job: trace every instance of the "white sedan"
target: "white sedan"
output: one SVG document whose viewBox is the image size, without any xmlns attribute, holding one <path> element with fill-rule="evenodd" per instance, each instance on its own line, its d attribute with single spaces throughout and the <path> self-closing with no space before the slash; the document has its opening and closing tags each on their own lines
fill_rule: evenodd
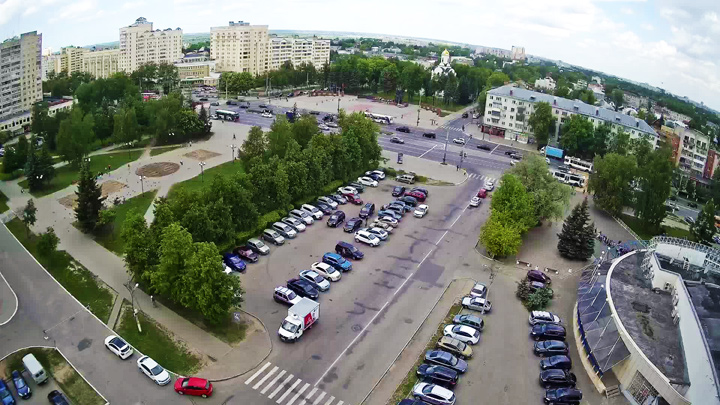
<svg viewBox="0 0 720 405">
<path fill-rule="evenodd" d="M 319 124 L 318 126 L 318 130 L 319 129 L 323 131 L 327 131 L 331 129 L 326 125 L 324 124 Z"/>
<path fill-rule="evenodd" d="M 491 308 L 491 303 L 484 298 L 471 296 L 464 296 L 461 301 L 463 308 L 477 311 L 481 311 L 490 312 Z"/>
<path fill-rule="evenodd" d="M 485 183 L 484 188 L 488 191 L 493 191 L 495 186 L 494 182 L 490 181 L 489 181 Z"/>
<path fill-rule="evenodd" d="M 460 341 L 467 344 L 474 345 L 478 343 L 480 338 L 480 334 L 479 331 L 471 327 L 464 325 L 447 325 L 444 329 L 444 335 L 451 337 Z"/>
<path fill-rule="evenodd" d="M 111 335 L 106 338 L 104 342 L 106 347 L 113 353 L 119 357 L 124 360 L 131 356 L 133 354 L 133 350 L 131 346 L 126 343 L 123 339 L 115 335 Z"/>
<path fill-rule="evenodd" d="M 378 237 L 381 241 L 387 240 L 389 233 L 383 229 L 379 227 L 373 227 L 371 228 L 363 228 L 359 230 L 362 231 L 366 231 Z"/>
<path fill-rule="evenodd" d="M 358 177 L 357 182 L 363 185 L 373 187 L 378 187 L 378 182 L 369 177 Z"/>
<path fill-rule="evenodd" d="M 161 366 L 156 362 L 148 356 L 144 356 L 137 360 L 137 364 L 141 372 L 147 376 L 159 385 L 163 386 L 168 384 L 171 380 L 170 374 Z"/>
<path fill-rule="evenodd" d="M 316 262 L 311 265 L 311 269 L 322 276 L 331 281 L 339 281 L 342 276 L 341 272 L 333 267 L 326 263 L 320 262 Z"/>
<path fill-rule="evenodd" d="M 427 213 L 429 208 L 426 204 L 421 204 L 415 209 L 413 213 L 414 217 L 420 218 L 424 217 Z"/>
<path fill-rule="evenodd" d="M 269 112 L 265 112 L 261 114 L 262 117 L 267 118 L 271 118 L 273 117 L 272 114 L 268 113 Z"/>
<path fill-rule="evenodd" d="M 465 139 L 461 138 L 454 138 L 453 141 L 455 144 L 464 145 L 465 145 Z"/>
<path fill-rule="evenodd" d="M 338 202 L 327 196 L 322 196 L 318 198 L 318 201 L 322 202 L 328 205 L 333 209 L 337 209 L 338 206 Z"/>
<path fill-rule="evenodd" d="M 372 171 L 368 171 L 364 174 L 367 176 L 369 176 L 372 174 L 376 174 L 380 180 L 381 180 L 385 179 L 385 175 L 386 176 L 384 172 L 380 170 L 376 170 Z"/>
<path fill-rule="evenodd" d="M 385 222 L 379 221 L 380 220 L 376 220 L 370 224 L 370 227 L 376 228 L 380 228 L 384 230 L 389 234 L 393 232 L 393 226 Z"/>
<path fill-rule="evenodd" d="M 359 193 L 358 192 L 354 187 L 346 186 L 345 187 L 341 187 L 336 190 L 341 194 L 351 194 L 355 195 Z"/>
<path fill-rule="evenodd" d="M 472 198 L 469 205 L 472 207 L 478 207 L 480 204 L 480 198 L 476 196 Z"/>
<path fill-rule="evenodd" d="M 380 242 L 379 238 L 373 234 L 369 232 L 360 230 L 355 233 L 355 241 L 360 243 L 364 243 L 372 247 L 378 246 Z"/>
</svg>

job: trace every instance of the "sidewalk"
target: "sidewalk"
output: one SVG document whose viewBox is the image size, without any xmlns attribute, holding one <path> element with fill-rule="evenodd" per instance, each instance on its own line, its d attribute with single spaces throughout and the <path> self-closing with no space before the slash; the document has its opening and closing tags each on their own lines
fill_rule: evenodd
<svg viewBox="0 0 720 405">
<path fill-rule="evenodd" d="M 475 124 L 470 124 L 466 126 L 465 134 L 472 134 L 473 138 L 480 140 L 484 140 L 491 143 L 509 146 L 514 148 L 523 150 L 528 152 L 532 152 L 539 153 L 536 144 L 526 144 L 503 138 L 499 136 L 491 135 L 481 132 L 480 128 Z"/>
<path fill-rule="evenodd" d="M 452 184 L 457 185 L 463 182 L 467 179 L 467 174 L 465 170 L 457 170 L 454 164 L 443 165 L 439 162 L 432 161 L 412 156 L 404 155 L 402 164 L 397 164 L 397 153 L 383 150 L 382 157 L 390 160 L 383 165 L 398 170 L 403 170 L 407 172 L 413 172 L 419 175 L 435 180 Z"/>
</svg>

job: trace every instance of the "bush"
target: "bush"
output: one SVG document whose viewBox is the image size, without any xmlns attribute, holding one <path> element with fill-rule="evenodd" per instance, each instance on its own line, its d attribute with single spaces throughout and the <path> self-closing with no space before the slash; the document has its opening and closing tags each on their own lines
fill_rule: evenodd
<svg viewBox="0 0 720 405">
<path fill-rule="evenodd" d="M 519 282 L 517 282 L 516 297 L 525 303 L 529 298 L 532 293 L 532 289 L 530 287 L 528 283 L 528 279 L 525 278 Z"/>
<path fill-rule="evenodd" d="M 550 302 L 552 298 L 553 294 L 551 289 L 546 287 L 537 290 L 528 297 L 527 301 L 524 302 L 525 307 L 530 311 L 540 310 L 545 309 Z"/>
<path fill-rule="evenodd" d="M 42 233 L 39 237 L 37 244 L 38 253 L 46 257 L 52 257 L 55 253 L 60 239 L 56 235 L 53 227 L 48 227 L 45 233 Z"/>
<path fill-rule="evenodd" d="M 389 167 L 384 169 L 385 174 L 390 177 L 394 177 L 398 175 L 398 171 L 395 169 L 391 167 Z"/>
<path fill-rule="evenodd" d="M 339 180 L 336 180 L 327 185 L 323 190 L 323 195 L 332 194 L 336 193 L 337 188 L 341 187 L 343 185 L 343 181 Z"/>
<path fill-rule="evenodd" d="M 280 211 L 272 211 L 267 213 L 260 217 L 258 221 L 258 225 L 255 231 L 256 235 L 257 234 L 261 233 L 264 229 L 268 228 L 271 224 L 275 222 L 280 221 L 281 217 Z"/>
</svg>

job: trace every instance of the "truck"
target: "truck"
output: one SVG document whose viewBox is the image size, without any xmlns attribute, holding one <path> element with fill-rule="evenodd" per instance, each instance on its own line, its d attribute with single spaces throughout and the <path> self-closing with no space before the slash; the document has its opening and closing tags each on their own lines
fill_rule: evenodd
<svg viewBox="0 0 720 405">
<path fill-rule="evenodd" d="M 301 338 L 305 331 L 313 326 L 315 322 L 319 319 L 319 303 L 310 299 L 303 297 L 300 301 L 288 309 L 288 315 L 283 321 L 278 331 L 279 338 L 285 342 L 294 342 Z"/>
</svg>

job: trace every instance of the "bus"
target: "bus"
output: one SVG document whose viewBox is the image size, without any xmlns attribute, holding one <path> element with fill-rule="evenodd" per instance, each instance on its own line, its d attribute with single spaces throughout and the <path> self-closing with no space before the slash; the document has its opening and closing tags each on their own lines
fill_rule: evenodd
<svg viewBox="0 0 720 405">
<path fill-rule="evenodd" d="M 225 110 L 216 110 L 215 113 L 217 115 L 218 119 L 224 120 L 235 121 L 239 119 L 239 114 L 236 112 Z"/>
<path fill-rule="evenodd" d="M 364 113 L 366 117 L 372 119 L 374 122 L 381 123 L 388 125 L 392 124 L 393 120 L 393 118 L 394 117 L 385 115 L 377 114 L 365 111 L 367 112 Z"/>
<path fill-rule="evenodd" d="M 593 169 L 593 164 L 589 162 L 574 157 L 566 156 L 563 163 L 567 166 L 580 170 L 590 173 Z"/>
<path fill-rule="evenodd" d="M 585 178 L 579 175 L 570 173 L 565 173 L 560 171 L 556 171 L 552 174 L 554 178 L 563 183 L 569 185 L 573 187 L 585 187 Z"/>
</svg>

